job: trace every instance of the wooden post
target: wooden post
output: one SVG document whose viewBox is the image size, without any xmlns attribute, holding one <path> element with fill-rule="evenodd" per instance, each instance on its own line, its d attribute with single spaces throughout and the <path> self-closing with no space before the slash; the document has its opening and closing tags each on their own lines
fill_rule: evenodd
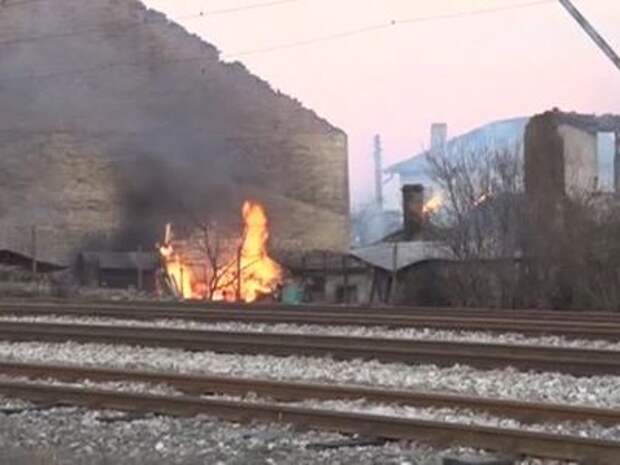
<svg viewBox="0 0 620 465">
<path fill-rule="evenodd" d="M 301 268 L 302 276 L 305 276 L 307 269 L 306 259 L 306 255 L 304 252 L 301 257 Z"/>
<path fill-rule="evenodd" d="M 184 269 L 183 265 L 180 265 L 180 295 L 181 299 L 184 299 Z"/>
<path fill-rule="evenodd" d="M 141 245 L 138 246 L 138 251 L 136 255 L 137 273 L 137 287 L 139 291 L 143 291 L 143 273 L 141 260 L 142 256 L 142 250 L 143 250 Z"/>
<path fill-rule="evenodd" d="M 369 296 L 369 300 L 368 304 L 371 305 L 375 302 L 374 301 L 376 291 L 377 281 L 376 283 L 377 277 L 376 268 L 372 267 L 372 279 L 370 292 Z"/>
<path fill-rule="evenodd" d="M 327 301 L 328 295 L 327 288 L 328 290 L 328 276 L 329 278 L 327 252 L 323 250 L 323 271 L 325 287 L 324 290 L 324 300 Z"/>
<path fill-rule="evenodd" d="M 241 302 L 241 294 L 242 280 L 241 257 L 243 249 L 242 250 L 243 244 L 238 248 L 236 262 L 237 285 L 236 286 L 236 294 L 235 298 L 236 302 Z"/>
<path fill-rule="evenodd" d="M 393 251 L 393 263 L 392 276 L 392 280 L 389 292 L 389 299 L 391 303 L 395 303 L 397 295 L 396 294 L 397 288 L 398 266 L 398 242 L 394 242 Z"/>
<path fill-rule="evenodd" d="M 37 272 L 37 267 L 38 269 L 37 262 L 37 230 L 36 226 L 33 225 L 31 229 L 31 241 L 32 263 L 32 271 L 35 275 Z"/>
<path fill-rule="evenodd" d="M 346 304 L 350 303 L 349 300 L 349 294 L 348 289 L 349 285 L 347 261 L 347 256 L 343 254 L 342 259 L 343 282 L 343 299 Z"/>
</svg>

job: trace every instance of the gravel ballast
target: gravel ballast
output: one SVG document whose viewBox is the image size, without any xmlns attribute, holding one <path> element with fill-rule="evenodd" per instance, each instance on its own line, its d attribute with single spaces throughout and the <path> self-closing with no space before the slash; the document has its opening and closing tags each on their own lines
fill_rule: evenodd
<svg viewBox="0 0 620 465">
<path fill-rule="evenodd" d="M 338 434 L 315 432 L 299 432 L 282 425 L 242 425 L 224 422 L 205 416 L 186 419 L 163 417 L 150 417 L 125 421 L 101 421 L 107 418 L 123 416 L 117 411 L 87 411 L 76 408 L 54 408 L 48 410 L 30 411 L 8 416 L 0 414 L 0 460 L 13 465 L 182 465 L 208 464 L 213 465 L 312 465 L 324 463 L 346 465 L 441 465 L 443 456 L 456 456 L 480 452 L 462 448 L 445 451 L 437 451 L 425 446 L 407 442 L 389 443 L 382 446 L 326 448 L 319 446 L 349 439 Z M 525 459 L 516 465 L 577 465 L 566 462 L 535 459 Z"/>
<path fill-rule="evenodd" d="M 0 321 L 19 322 L 127 326 L 215 331 L 264 333 L 322 335 L 378 338 L 465 342 L 543 346 L 620 351 L 620 342 L 613 342 L 602 340 L 586 340 L 572 339 L 561 336 L 548 336 L 532 337 L 517 333 L 501 333 L 478 331 L 454 331 L 425 328 L 403 328 L 395 329 L 383 327 L 308 325 L 223 322 L 213 323 L 205 323 L 192 321 L 163 319 L 149 321 L 91 317 L 43 316 L 1 316 Z"/>
<path fill-rule="evenodd" d="M 62 343 L 11 343 L 1 342 L 0 347 L 0 360 L 52 364 L 73 364 L 103 367 L 167 371 L 269 379 L 365 385 L 379 387 L 447 392 L 485 397 L 610 407 L 620 407 L 620 377 L 612 376 L 578 377 L 556 373 L 527 373 L 509 369 L 485 371 L 458 365 L 446 368 L 429 365 L 386 364 L 375 361 L 338 361 L 328 358 L 294 357 L 281 357 L 262 355 L 218 354 L 210 352 L 188 352 L 174 349 L 158 348 L 145 348 L 117 345 Z"/>
<path fill-rule="evenodd" d="M 607 427 L 591 422 L 586 423 L 560 422 L 537 424 L 524 423 L 513 419 L 499 417 L 482 412 L 465 409 L 421 407 L 382 404 L 361 400 L 355 401 L 329 400 L 315 400 L 309 399 L 302 402 L 284 403 L 251 395 L 245 397 L 227 396 L 204 396 L 205 399 L 255 403 L 260 404 L 276 404 L 338 412 L 346 412 L 412 419 L 445 422 L 466 425 L 474 425 L 517 430 L 526 430 L 534 432 L 544 432 L 561 435 L 583 437 L 615 441 L 620 441 L 620 425 L 613 427 Z M 0 376 L 0 381 L 50 385 L 89 389 L 169 396 L 179 396 L 183 394 L 168 386 L 155 385 L 131 382 L 63 382 L 50 379 L 43 381 L 32 381 L 22 378 L 12 378 Z"/>
</svg>

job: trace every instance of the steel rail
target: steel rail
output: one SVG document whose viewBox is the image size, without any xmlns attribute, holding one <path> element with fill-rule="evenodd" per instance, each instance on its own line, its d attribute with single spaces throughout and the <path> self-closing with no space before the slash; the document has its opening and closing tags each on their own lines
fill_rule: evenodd
<svg viewBox="0 0 620 465">
<path fill-rule="evenodd" d="M 524 402 L 512 400 L 474 397 L 443 393 L 409 391 L 390 389 L 380 389 L 362 386 L 273 381 L 261 379 L 200 375 L 150 371 L 139 371 L 122 369 L 9 362 L 0 361 L 0 374 L 12 377 L 26 377 L 30 379 L 53 379 L 65 382 L 78 382 L 87 380 L 97 382 L 122 381 L 170 386 L 186 394 L 197 395 L 217 394 L 222 395 L 243 396 L 253 393 L 265 398 L 288 402 L 311 399 L 318 400 L 365 400 L 371 402 L 426 407 L 462 409 L 484 411 L 495 416 L 512 418 L 528 423 L 556 421 L 594 422 L 604 425 L 620 425 L 620 410 L 582 406 Z"/>
<path fill-rule="evenodd" d="M 0 304 L 0 316 L 50 316 L 55 315 L 75 317 L 93 317 L 142 320 L 171 319 L 209 323 L 228 322 L 277 324 L 348 326 L 382 326 L 392 328 L 426 328 L 462 331 L 513 332 L 531 336 L 556 335 L 580 339 L 620 341 L 620 322 L 583 322 L 552 320 L 545 320 L 505 317 L 494 315 L 483 317 L 479 315 L 461 316 L 445 315 L 383 314 L 323 312 L 308 311 L 303 307 L 295 311 L 257 310 L 253 309 L 241 310 L 234 308 L 224 310 L 216 309 L 189 310 L 184 308 L 165 308 L 112 306 L 56 305 L 51 306 L 33 305 L 16 306 Z"/>
<path fill-rule="evenodd" d="M 196 351 L 212 351 L 226 353 L 317 356 L 323 357 L 328 356 L 343 360 L 358 359 L 370 360 L 375 359 L 382 362 L 427 363 L 449 366 L 459 363 L 485 369 L 495 369 L 510 366 L 520 369 L 544 371 L 557 371 L 581 376 L 600 375 L 620 375 L 620 351 L 613 351 L 536 346 L 489 344 L 462 342 L 434 341 L 292 334 L 186 330 L 123 326 L 0 322 L 0 340 L 17 341 L 31 341 L 121 344 L 154 347 L 165 347 Z"/>
<path fill-rule="evenodd" d="M 278 404 L 266 404 L 206 399 L 184 396 L 166 396 L 81 388 L 53 385 L 2 381 L 0 385 L 0 393 L 10 397 L 49 404 L 77 406 L 98 409 L 111 409 L 124 411 L 189 417 L 204 414 L 230 421 L 247 423 L 255 421 L 292 424 L 306 428 L 334 431 L 346 434 L 359 434 L 392 439 L 410 439 L 444 447 L 458 444 L 472 447 L 546 458 L 583 461 L 593 465 L 616 465 L 620 452 L 620 442 L 528 431 L 433 421 L 296 407 Z"/>
<path fill-rule="evenodd" d="M 540 310 L 532 309 L 486 309 L 463 307 L 415 307 L 393 306 L 377 306 L 318 304 L 289 305 L 278 303 L 268 302 L 248 304 L 238 303 L 195 301 L 173 302 L 151 301 L 104 301 L 96 300 L 24 299 L 2 298 L 0 302 L 0 311 L 4 307 L 13 308 L 62 307 L 87 309 L 91 308 L 109 308 L 146 309 L 176 311 L 183 310 L 190 311 L 217 310 L 262 311 L 284 313 L 289 312 L 296 313 L 300 312 L 371 315 L 418 316 L 428 315 L 491 318 L 529 319 L 540 320 L 571 321 L 611 323 L 620 323 L 620 312 Z"/>
</svg>

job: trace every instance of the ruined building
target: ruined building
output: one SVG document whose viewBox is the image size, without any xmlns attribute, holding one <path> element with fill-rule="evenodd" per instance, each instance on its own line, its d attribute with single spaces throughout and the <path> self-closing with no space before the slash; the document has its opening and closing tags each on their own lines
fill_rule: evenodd
<svg viewBox="0 0 620 465">
<path fill-rule="evenodd" d="M 43 0 L 32 2 L 6 0 L 0 3 L 0 222 L 0 249 L 35 256 L 41 261 L 69 265 L 82 250 L 151 250 L 168 221 L 189 226 L 206 218 L 237 222 L 243 200 L 252 199 L 264 203 L 271 221 L 271 234 L 275 248 L 310 250 L 343 250 L 348 243 L 347 135 L 293 99 L 278 92 L 238 63 L 222 63 L 217 49 L 135 0 Z"/>
<path fill-rule="evenodd" d="M 620 191 L 620 116 L 608 115 L 599 116 L 570 113 L 554 110 L 535 116 L 530 119 L 525 131 L 524 170 L 525 191 L 532 200 L 556 199 L 562 195 L 577 196 L 589 193 L 610 193 Z M 603 147 L 607 142 L 610 147 Z"/>
</svg>

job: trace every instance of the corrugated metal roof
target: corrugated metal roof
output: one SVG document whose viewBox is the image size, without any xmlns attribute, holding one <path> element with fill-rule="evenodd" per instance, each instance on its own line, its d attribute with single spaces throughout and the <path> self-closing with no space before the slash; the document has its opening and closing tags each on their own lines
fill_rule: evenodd
<svg viewBox="0 0 620 465">
<path fill-rule="evenodd" d="M 396 257 L 397 271 L 423 261 L 432 260 L 455 260 L 454 255 L 446 245 L 439 242 L 423 241 L 382 243 L 351 250 L 351 255 L 376 267 L 389 271 L 394 270 L 394 256 L 396 247 Z"/>
<path fill-rule="evenodd" d="M 115 270 L 136 270 L 140 268 L 144 270 L 151 270 L 157 268 L 160 264 L 160 257 L 158 253 L 142 252 L 84 252 L 80 254 L 80 259 L 89 264 L 96 264 L 100 269 Z"/>
</svg>

